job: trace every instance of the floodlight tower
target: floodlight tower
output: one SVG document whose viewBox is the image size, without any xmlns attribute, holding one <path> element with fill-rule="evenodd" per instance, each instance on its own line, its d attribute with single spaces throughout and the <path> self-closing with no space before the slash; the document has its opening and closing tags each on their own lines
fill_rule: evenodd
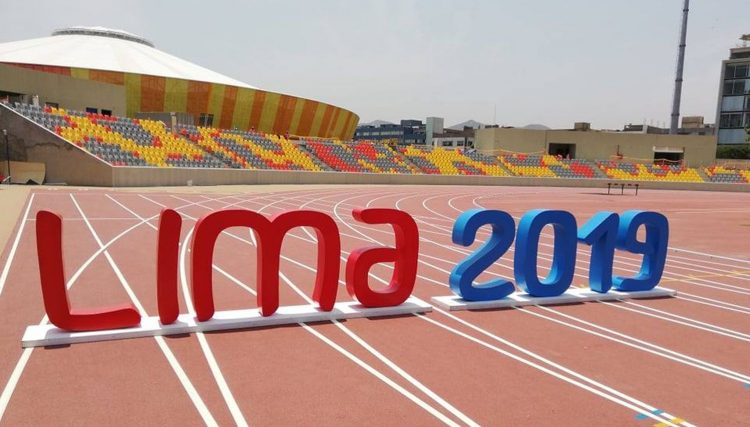
<svg viewBox="0 0 750 427">
<path fill-rule="evenodd" d="M 685 53 L 689 4 L 689 0 L 684 0 L 682 25 L 681 26 L 680 45 L 679 43 L 677 66 L 676 71 L 674 91 L 672 111 L 671 115 L 670 134 L 677 134 L 680 111 L 681 94 L 683 78 L 684 59 Z"/>
</svg>

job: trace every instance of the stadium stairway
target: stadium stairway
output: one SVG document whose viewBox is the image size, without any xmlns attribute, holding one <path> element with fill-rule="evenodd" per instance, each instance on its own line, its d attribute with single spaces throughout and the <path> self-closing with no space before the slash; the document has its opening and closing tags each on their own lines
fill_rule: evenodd
<svg viewBox="0 0 750 427">
<path fill-rule="evenodd" d="M 453 149 L 448 150 L 441 147 L 426 147 L 409 146 L 398 148 L 401 153 L 426 174 L 457 175 L 474 175 L 507 176 L 506 170 L 501 167 L 492 159 L 477 152 L 465 153 L 463 150 Z"/>
<path fill-rule="evenodd" d="M 299 149 L 306 153 L 317 166 L 323 171 L 336 171 L 332 167 L 316 156 L 314 153 L 307 145 L 304 140 L 300 140 L 298 144 Z"/>
<path fill-rule="evenodd" d="M 414 168 L 399 154 L 384 144 L 362 141 L 355 141 L 348 143 L 336 140 L 311 140 L 304 140 L 305 147 L 316 157 L 325 163 L 333 170 L 348 172 L 409 174 L 419 173 L 419 169 Z"/>
</svg>

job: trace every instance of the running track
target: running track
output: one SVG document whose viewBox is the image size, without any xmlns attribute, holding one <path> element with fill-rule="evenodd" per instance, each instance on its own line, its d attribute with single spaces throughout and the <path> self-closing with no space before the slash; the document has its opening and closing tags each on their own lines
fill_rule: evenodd
<svg viewBox="0 0 750 427">
<path fill-rule="evenodd" d="M 358 424 L 467 425 L 750 425 L 750 243 L 750 195 L 691 192 L 642 191 L 638 196 L 604 196 L 595 190 L 498 187 L 335 187 L 311 190 L 300 187 L 300 191 L 200 195 L 100 190 L 42 189 L 32 192 L 0 262 L 0 312 L 4 317 L 0 332 L 0 422 L 8 425 L 101 424 L 226 425 Z M 450 243 L 450 229 L 458 213 L 475 206 L 506 210 L 517 219 L 532 208 L 567 209 L 582 223 L 598 210 L 650 209 L 666 213 L 671 227 L 670 251 L 662 285 L 679 290 L 677 298 L 450 313 L 437 309 L 427 315 L 409 316 L 84 344 L 52 348 L 20 349 L 20 339 L 26 326 L 45 321 L 38 281 L 33 220 L 36 210 L 49 209 L 64 216 L 64 250 L 72 304 L 77 306 L 115 304 L 129 299 L 145 314 L 156 315 L 155 261 L 156 217 L 163 206 L 175 207 L 183 216 L 181 312 L 187 312 L 186 252 L 194 220 L 212 211 L 231 207 L 252 209 L 267 214 L 301 208 L 324 211 L 336 218 L 342 237 L 342 259 L 355 247 L 394 244 L 389 227 L 360 224 L 350 217 L 353 207 L 396 207 L 412 213 L 420 227 L 420 261 L 415 295 L 428 302 L 432 296 L 448 295 L 448 271 L 470 251 Z M 231 228 L 216 244 L 214 285 L 217 310 L 245 308 L 254 305 L 255 249 L 251 231 Z M 311 293 L 315 261 L 314 233 L 298 227 L 285 238 L 281 268 L 281 305 L 305 304 Z M 632 274 L 641 265 L 637 256 L 618 252 L 615 262 L 616 274 Z M 480 278 L 512 277 L 511 251 Z M 587 283 L 589 251 L 580 245 L 574 286 Z M 549 267 L 553 238 L 545 233 L 540 242 L 540 275 Z M 389 264 L 373 267 L 370 281 L 375 287 L 391 276 Z M 342 287 L 338 301 L 349 299 Z"/>
</svg>

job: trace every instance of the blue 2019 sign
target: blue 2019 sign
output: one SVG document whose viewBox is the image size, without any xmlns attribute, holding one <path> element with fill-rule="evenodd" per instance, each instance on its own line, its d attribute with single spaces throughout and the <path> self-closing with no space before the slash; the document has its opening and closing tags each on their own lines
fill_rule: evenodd
<svg viewBox="0 0 750 427">
<path fill-rule="evenodd" d="M 514 273 L 516 283 L 528 294 L 538 297 L 550 297 L 563 294 L 572 284 L 576 263 L 577 241 L 591 246 L 591 256 L 589 272 L 589 287 L 595 292 L 606 293 L 612 288 L 621 291 L 643 291 L 652 289 L 657 285 L 662 275 L 666 259 L 669 229 L 666 217 L 656 212 L 634 210 L 626 211 L 621 215 L 611 212 L 599 212 L 578 230 L 575 217 L 569 212 L 557 210 L 530 210 L 519 221 L 517 232 L 514 219 L 507 213 L 499 210 L 475 209 L 462 213 L 455 222 L 452 234 L 453 243 L 469 247 L 475 240 L 478 229 L 489 224 L 491 228 L 490 236 L 480 248 L 459 263 L 451 273 L 449 281 L 451 290 L 466 301 L 488 301 L 502 299 L 515 292 L 511 280 L 497 279 L 474 285 L 475 279 L 508 251 L 515 238 Z M 551 224 L 554 234 L 553 264 L 547 277 L 540 279 L 537 270 L 537 258 L 539 239 L 543 228 Z M 613 262 L 616 249 L 644 256 L 638 273 L 631 277 L 613 275 Z M 638 229 L 645 227 L 645 237 L 642 241 L 638 239 Z"/>
</svg>

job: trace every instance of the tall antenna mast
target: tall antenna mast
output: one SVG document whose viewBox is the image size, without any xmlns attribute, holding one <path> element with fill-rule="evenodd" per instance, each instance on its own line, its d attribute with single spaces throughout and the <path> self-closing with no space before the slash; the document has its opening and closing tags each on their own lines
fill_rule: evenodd
<svg viewBox="0 0 750 427">
<path fill-rule="evenodd" d="M 684 59 L 685 53 L 689 4 L 689 0 L 684 0 L 683 15 L 677 64 L 672 111 L 671 115 L 670 134 L 677 134 L 678 125 L 680 112 L 681 94 L 683 78 Z"/>
</svg>

